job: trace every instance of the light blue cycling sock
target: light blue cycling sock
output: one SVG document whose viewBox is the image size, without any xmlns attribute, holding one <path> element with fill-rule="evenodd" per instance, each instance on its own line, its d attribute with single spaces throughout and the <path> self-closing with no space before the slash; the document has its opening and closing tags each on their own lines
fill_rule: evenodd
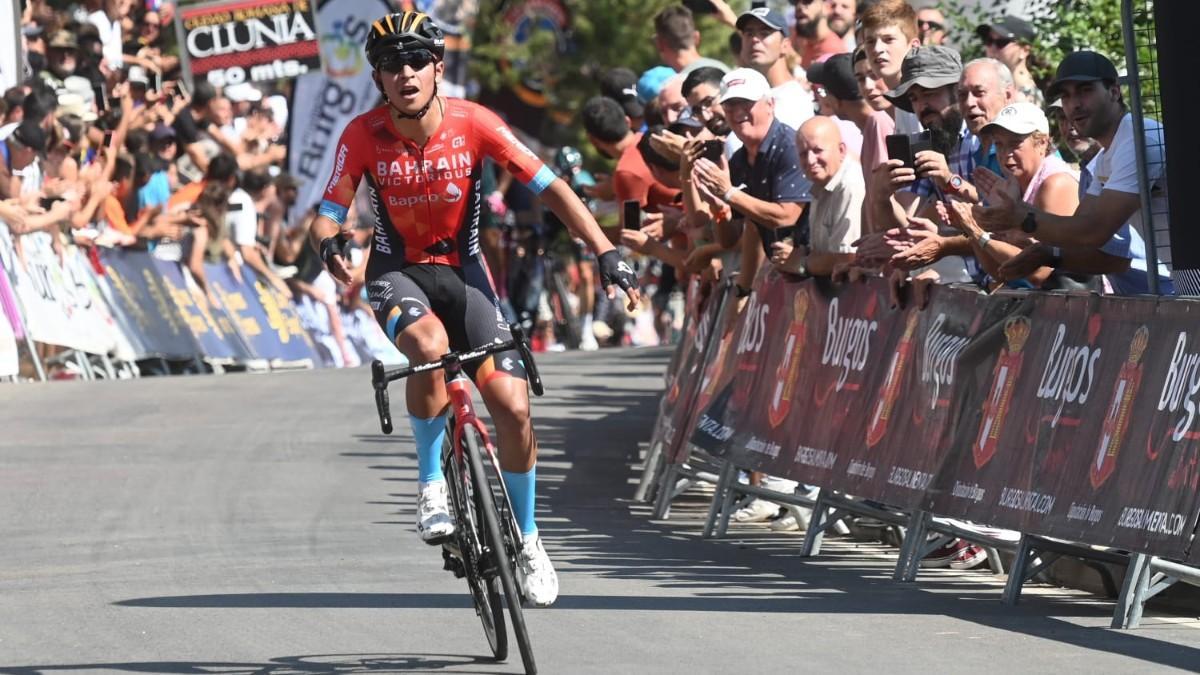
<svg viewBox="0 0 1200 675">
<path fill-rule="evenodd" d="M 538 532 L 535 520 L 535 502 L 536 466 L 524 473 L 517 473 L 501 470 L 513 508 L 515 518 L 524 536 L 529 536 Z"/>
<path fill-rule="evenodd" d="M 423 419 L 411 414 L 409 416 L 417 448 L 419 481 L 425 483 L 444 479 L 441 463 L 441 454 L 445 438 L 447 414 L 428 419 Z"/>
</svg>

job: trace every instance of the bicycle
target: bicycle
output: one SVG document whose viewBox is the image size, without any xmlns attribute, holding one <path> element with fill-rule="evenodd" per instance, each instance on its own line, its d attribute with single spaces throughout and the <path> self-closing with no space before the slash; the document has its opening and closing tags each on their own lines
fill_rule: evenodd
<svg viewBox="0 0 1200 675">
<path fill-rule="evenodd" d="M 440 369 L 444 371 L 447 389 L 451 403 L 446 444 L 443 449 L 442 460 L 455 527 L 450 541 L 443 543 L 444 568 L 467 581 L 475 608 L 496 661 L 505 661 L 508 655 L 508 643 L 500 596 L 502 588 L 526 673 L 536 674 L 536 665 L 522 611 L 523 596 L 516 582 L 517 555 L 522 549 L 523 541 L 500 470 L 495 450 L 485 427 L 475 414 L 468 379 L 462 369 L 462 364 L 516 348 L 524 362 L 530 387 L 537 397 L 545 392 L 522 327 L 510 325 L 513 339 L 463 352 L 451 352 L 432 362 L 389 370 L 378 360 L 372 361 L 372 382 L 382 432 L 389 435 L 393 430 L 387 386 L 390 382 L 416 374 Z"/>
</svg>

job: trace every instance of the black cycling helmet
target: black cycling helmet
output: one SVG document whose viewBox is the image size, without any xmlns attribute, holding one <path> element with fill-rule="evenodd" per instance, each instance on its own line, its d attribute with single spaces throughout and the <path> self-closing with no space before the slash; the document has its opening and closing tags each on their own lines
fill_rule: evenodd
<svg viewBox="0 0 1200 675">
<path fill-rule="evenodd" d="M 427 14 L 413 11 L 400 13 L 391 13 L 373 22 L 365 44 L 365 49 L 368 62 L 374 69 L 390 55 L 418 49 L 428 50 L 439 61 L 443 60 L 445 51 L 445 37 L 443 32 Z"/>
</svg>

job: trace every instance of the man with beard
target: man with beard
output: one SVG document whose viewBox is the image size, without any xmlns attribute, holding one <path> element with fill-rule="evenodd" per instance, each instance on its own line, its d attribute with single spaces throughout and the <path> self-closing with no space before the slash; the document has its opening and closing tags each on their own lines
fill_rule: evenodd
<svg viewBox="0 0 1200 675">
<path fill-rule="evenodd" d="M 801 66 L 806 70 L 815 62 L 825 57 L 844 52 L 846 43 L 829 25 L 825 0 L 794 0 L 795 18 L 795 29 L 792 39 L 792 44 L 800 59 Z"/>
<path fill-rule="evenodd" d="M 908 102 L 925 127 L 946 139 L 955 138 L 949 157 L 938 152 L 926 151 L 916 155 L 916 176 L 921 179 L 912 188 L 919 197 L 927 197 L 937 191 L 974 203 L 979 201 L 978 191 L 971 182 L 972 173 L 978 165 L 999 174 L 999 163 L 993 146 L 982 142 L 979 133 L 1004 107 L 1015 100 L 1016 93 L 1011 73 L 1005 65 L 993 59 L 984 58 L 970 62 L 962 70 L 961 80 L 955 86 L 942 88 L 952 101 L 957 100 L 957 107 L 942 108 L 946 101 L 944 97 L 906 79 L 909 88 L 907 99 L 902 98 L 905 84 L 886 96 L 901 108 Z M 916 60 L 923 59 L 935 64 L 941 62 L 952 68 L 958 63 L 958 54 L 947 47 L 926 47 L 915 51 L 913 65 L 917 67 Z M 905 64 L 906 71 L 910 64 L 907 58 Z"/>
<path fill-rule="evenodd" d="M 980 226 L 989 231 L 1019 230 L 1036 238 L 1041 244 L 1029 247 L 1003 265 L 999 271 L 1004 279 L 1019 278 L 1030 267 L 1047 264 L 1085 274 L 1095 271 L 1073 260 L 1098 252 L 1130 260 L 1130 267 L 1124 273 L 1105 276 L 1116 294 L 1149 294 L 1150 284 L 1143 229 L 1148 226 L 1167 232 L 1167 179 L 1162 124 L 1146 117 L 1141 132 L 1145 137 L 1146 167 L 1151 185 L 1152 213 L 1159 215 L 1147 224 L 1146 215 L 1142 215 L 1133 119 L 1124 102 L 1115 67 L 1107 58 L 1091 50 L 1069 54 L 1059 65 L 1048 95 L 1061 98 L 1065 115 L 1084 137 L 1095 139 L 1103 147 L 1081 174 L 1080 187 L 1084 194 L 1073 216 L 1054 215 L 1023 203 L 1016 180 L 1006 180 L 989 171 L 978 170 L 976 178 L 988 201 L 988 207 L 976 206 L 973 213 Z M 1175 294 L 1168 267 L 1160 263 L 1157 271 L 1159 294 Z"/>
<path fill-rule="evenodd" d="M 852 52 L 856 46 L 853 30 L 855 26 L 857 17 L 857 3 L 853 0 L 825 0 L 826 17 L 830 28 L 833 32 L 843 39 L 845 46 L 845 51 Z"/>
<path fill-rule="evenodd" d="M 681 90 L 693 117 L 701 121 L 714 138 L 726 138 L 730 133 L 730 129 L 725 119 L 724 111 L 719 101 L 720 84 L 725 72 L 716 68 L 702 67 L 691 72 L 684 78 Z"/>
<path fill-rule="evenodd" d="M 48 43 L 46 57 L 47 69 L 41 72 L 41 76 L 48 86 L 56 90 L 65 89 L 63 82 L 68 77 L 75 74 L 77 66 L 77 55 L 78 45 L 75 35 L 65 30 L 59 30 L 52 34 Z"/>
</svg>

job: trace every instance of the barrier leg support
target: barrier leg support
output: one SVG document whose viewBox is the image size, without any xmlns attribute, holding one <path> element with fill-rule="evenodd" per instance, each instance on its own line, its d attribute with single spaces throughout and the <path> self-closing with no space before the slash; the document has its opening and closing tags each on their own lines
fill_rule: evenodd
<svg viewBox="0 0 1200 675">
<path fill-rule="evenodd" d="M 907 530 L 903 539 L 899 557 L 893 575 L 893 580 L 903 582 L 909 582 L 914 580 L 922 558 L 927 529 L 927 513 L 921 510 L 914 510 L 910 515 Z"/>
<path fill-rule="evenodd" d="M 640 502 L 647 502 L 649 493 L 661 469 L 662 451 L 662 443 L 653 443 L 648 450 L 639 484 L 634 496 L 634 500 Z"/>
<path fill-rule="evenodd" d="M 729 521 L 734 511 L 734 503 L 737 491 L 733 489 L 733 484 L 736 480 L 738 470 L 732 461 L 725 461 L 723 469 L 723 477 L 728 470 L 728 477 L 721 495 L 721 511 L 715 534 L 716 537 L 724 537 L 727 531 Z M 714 504 L 718 496 L 714 495 Z"/>
<path fill-rule="evenodd" d="M 1111 628 L 1118 629 L 1131 627 L 1129 623 L 1129 615 L 1140 586 L 1148 580 L 1143 579 L 1143 573 L 1149 565 L 1149 556 L 1140 553 L 1131 555 L 1122 588 L 1117 598 L 1117 602 L 1111 624 Z"/>
<path fill-rule="evenodd" d="M 732 462 L 724 461 L 714 493 L 701 538 L 711 538 L 717 525 L 718 518 L 725 514 L 731 507 L 727 495 L 732 496 L 731 484 L 736 476 L 737 470 Z M 720 535 L 724 535 L 724 527 L 721 527 Z"/>
<path fill-rule="evenodd" d="M 668 465 L 663 472 L 658 486 L 657 493 L 656 502 L 653 516 L 655 520 L 666 520 L 669 516 L 670 503 L 673 496 L 675 479 L 678 471 L 677 467 L 673 465 Z"/>
<path fill-rule="evenodd" d="M 1012 606 L 1018 604 L 1025 583 L 1033 579 L 1063 555 L 1057 552 L 1037 550 L 1027 534 L 1022 534 L 1013 568 L 1009 572 L 1002 598 L 1003 603 Z"/>
<path fill-rule="evenodd" d="M 800 557 L 811 557 L 819 555 L 825 529 L 829 520 L 831 508 L 827 499 L 828 495 L 826 488 L 819 488 L 817 499 L 813 507 L 809 525 L 806 530 Z"/>
</svg>

